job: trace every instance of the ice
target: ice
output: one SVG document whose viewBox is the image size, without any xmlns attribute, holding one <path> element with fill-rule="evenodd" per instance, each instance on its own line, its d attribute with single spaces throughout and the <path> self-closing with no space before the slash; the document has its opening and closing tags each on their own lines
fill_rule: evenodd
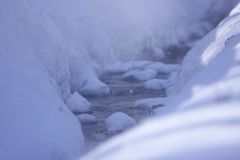
<svg viewBox="0 0 240 160">
<path fill-rule="evenodd" d="M 127 115 L 127 114 L 121 112 L 117 112 L 113 114 L 107 118 L 105 123 L 106 123 L 107 134 L 115 134 L 122 131 L 127 129 L 136 125 L 136 121 L 132 118 Z"/>
<path fill-rule="evenodd" d="M 80 114 L 82 115 L 78 115 L 77 117 L 79 121 L 83 124 L 88 124 L 97 123 L 97 121 L 96 117 L 93 116 L 88 114 Z"/>
<path fill-rule="evenodd" d="M 85 99 L 85 98 L 80 95 L 79 94 L 78 92 L 74 92 L 71 96 L 72 97 L 68 98 L 66 104 L 69 109 L 73 112 L 80 113 L 82 113 L 90 111 L 91 105 L 92 104 Z"/>
<path fill-rule="evenodd" d="M 122 78 L 125 81 L 147 81 L 147 80 L 155 78 L 157 76 L 157 72 L 151 69 L 147 69 L 145 70 L 132 70 L 124 74 Z"/>
<path fill-rule="evenodd" d="M 145 89 L 156 90 L 160 90 L 165 88 L 166 86 L 166 80 L 158 79 L 153 79 L 146 81 L 143 85 L 143 86 Z"/>
</svg>

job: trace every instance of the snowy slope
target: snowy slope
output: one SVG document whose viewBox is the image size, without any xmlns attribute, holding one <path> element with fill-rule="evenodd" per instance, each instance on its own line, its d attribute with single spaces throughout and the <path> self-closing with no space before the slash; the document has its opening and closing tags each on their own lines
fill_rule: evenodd
<svg viewBox="0 0 240 160">
<path fill-rule="evenodd" d="M 108 160 L 115 159 L 132 159 L 153 160 L 157 159 L 178 160 L 189 160 L 193 159 L 200 160 L 210 160 L 214 159 L 223 160 L 229 159 L 238 160 L 240 155 L 239 151 L 240 147 L 240 90 L 239 86 L 240 78 L 240 30 L 239 26 L 240 20 L 240 3 L 232 12 L 220 25 L 201 40 L 186 56 L 180 70 L 176 73 L 172 75 L 171 82 L 173 86 L 168 91 L 171 96 L 163 101 L 169 100 L 166 106 L 155 110 L 157 114 L 154 118 L 149 120 L 124 134 L 118 136 L 110 140 L 95 150 L 81 158 L 85 160 L 100 159 Z"/>
<path fill-rule="evenodd" d="M 62 36 L 50 21 L 48 16 L 42 12 L 37 10 L 26 1 L 20 2 L 12 0 L 10 1 L 0 1 L 0 22 L 1 20 L 0 30 L 0 91 L 0 159 L 5 160 L 27 160 L 74 159 L 82 154 L 84 147 L 84 142 L 81 129 L 81 125 L 65 105 L 62 99 L 66 99 L 69 93 L 69 87 L 68 82 L 69 74 L 66 55 L 67 48 Z"/>
</svg>

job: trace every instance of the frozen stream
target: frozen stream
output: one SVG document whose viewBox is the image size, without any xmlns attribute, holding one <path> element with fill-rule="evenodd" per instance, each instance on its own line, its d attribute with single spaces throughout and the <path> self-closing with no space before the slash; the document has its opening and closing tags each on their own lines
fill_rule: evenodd
<svg viewBox="0 0 240 160">
<path fill-rule="evenodd" d="M 111 96 L 99 97 L 86 97 L 88 101 L 92 103 L 93 106 L 92 111 L 90 114 L 96 117 L 99 123 L 93 124 L 82 124 L 83 133 L 85 137 L 86 148 L 86 152 L 92 149 L 102 142 L 114 135 L 107 135 L 105 128 L 105 121 L 107 117 L 116 112 L 121 112 L 125 113 L 134 119 L 138 122 L 147 117 L 151 116 L 152 112 L 148 110 L 138 109 L 133 109 L 132 107 L 135 101 L 142 99 L 149 98 L 161 97 L 165 97 L 165 90 L 147 90 L 141 86 L 145 82 L 127 82 L 121 80 L 122 74 L 114 74 L 110 75 L 106 75 L 102 77 L 102 81 L 109 86 L 111 92 Z M 158 75 L 157 78 L 162 79 L 167 79 L 169 75 Z"/>
</svg>

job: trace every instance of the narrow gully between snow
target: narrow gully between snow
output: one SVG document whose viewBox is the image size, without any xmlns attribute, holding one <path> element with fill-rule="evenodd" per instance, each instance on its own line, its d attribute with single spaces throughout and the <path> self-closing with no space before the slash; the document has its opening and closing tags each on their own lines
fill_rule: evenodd
<svg viewBox="0 0 240 160">
<path fill-rule="evenodd" d="M 85 97 L 88 101 L 92 103 L 93 106 L 91 114 L 97 118 L 98 123 L 92 124 L 82 124 L 82 128 L 85 139 L 86 151 L 87 152 L 91 150 L 101 143 L 115 135 L 110 135 L 106 134 L 105 121 L 108 117 L 114 113 L 118 112 L 122 112 L 126 114 L 132 118 L 136 120 L 137 123 L 147 117 L 151 116 L 152 114 L 151 110 L 141 109 L 135 109 L 132 107 L 135 101 L 147 98 L 152 98 L 163 97 L 167 96 L 164 89 L 160 90 L 147 90 L 144 88 L 142 86 L 144 82 L 130 82 L 122 81 L 122 74 L 106 74 L 100 79 L 109 86 L 111 94 L 110 96 L 98 97 Z M 162 75 L 157 76 L 156 78 L 161 79 L 167 79 L 168 75 Z"/>
</svg>

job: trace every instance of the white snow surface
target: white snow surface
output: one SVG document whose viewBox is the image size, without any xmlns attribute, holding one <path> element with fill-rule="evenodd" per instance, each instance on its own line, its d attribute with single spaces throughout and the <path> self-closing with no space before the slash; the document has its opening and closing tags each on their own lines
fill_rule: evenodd
<svg viewBox="0 0 240 160">
<path fill-rule="evenodd" d="M 147 80 L 155 78 L 157 76 L 157 72 L 151 69 L 147 69 L 145 70 L 133 70 L 129 71 L 122 76 L 122 80 L 127 81 L 133 81 L 131 82 L 138 81 L 147 81 Z"/>
<path fill-rule="evenodd" d="M 188 52 L 179 71 L 172 73 L 168 85 L 173 87 L 168 88 L 169 98 L 163 99 L 142 100 L 134 104 L 148 106 L 152 106 L 153 101 L 158 101 L 158 104 L 165 103 L 166 107 L 161 107 L 155 110 L 155 118 L 152 118 L 126 133 L 115 137 L 91 152 L 92 153 L 82 157 L 83 160 L 102 159 L 106 160 L 115 159 L 138 159 L 147 160 L 151 159 L 174 160 L 189 160 L 193 159 L 200 160 L 208 160 L 217 159 L 221 160 L 230 159 L 236 160 L 239 159 L 240 141 L 240 90 L 239 86 L 240 78 L 240 31 L 239 27 L 240 19 L 240 3 L 222 23 L 195 45 L 197 46 Z"/>
<path fill-rule="evenodd" d="M 0 1 L 0 72 L 0 132 L 0 159 L 5 160 L 48 160 L 57 159 L 61 160 L 68 159 L 75 159 L 81 155 L 84 151 L 84 140 L 81 129 L 81 125 L 77 119 L 66 106 L 63 101 L 67 98 L 70 93 L 68 82 L 69 73 L 67 62 L 67 48 L 63 38 L 46 14 L 30 6 L 30 2 L 26 1 L 5 1 Z"/>
<path fill-rule="evenodd" d="M 228 13 L 237 1 L 233 0 L 210 0 L 206 1 L 198 0 L 175 0 L 165 1 L 151 0 L 147 1 L 143 0 L 106 0 L 98 1 L 74 0 L 70 1 L 60 0 L 1 0 L 0 5 L 0 91 L 0 159 L 39 160 L 58 159 L 56 160 L 75 159 L 82 154 L 84 149 L 84 142 L 81 130 L 81 125 L 65 104 L 72 93 L 76 91 L 86 95 L 106 95 L 109 91 L 108 87 L 99 80 L 99 76 L 111 65 L 136 60 L 160 60 L 165 57 L 179 54 L 175 50 L 183 50 L 193 46 L 193 42 L 204 36 L 208 32 Z M 223 22 L 224 28 L 212 36 L 213 40 L 217 37 L 224 40 L 229 37 L 219 36 L 225 32 L 230 33 L 231 28 L 235 28 L 231 34 L 237 33 L 237 24 L 234 17 L 238 17 L 238 8 L 232 14 L 232 20 Z M 175 83 L 174 79 L 169 85 Z M 207 57 L 205 63 L 209 63 Z M 236 72 L 233 70 L 230 75 Z"/>
<path fill-rule="evenodd" d="M 121 112 L 117 112 L 113 114 L 108 117 L 105 122 L 107 131 L 106 133 L 109 134 L 115 134 L 122 131 L 127 129 L 136 125 L 136 121 L 132 118 L 127 115 L 127 114 Z"/>
<path fill-rule="evenodd" d="M 158 79 L 153 79 L 146 81 L 143 85 L 143 86 L 145 89 L 156 90 L 160 90 L 166 88 L 166 80 Z"/>
<path fill-rule="evenodd" d="M 97 121 L 96 117 L 93 116 L 88 114 L 80 114 L 82 115 L 78 115 L 77 117 L 80 122 L 86 124 L 97 123 Z"/>
<path fill-rule="evenodd" d="M 79 112 L 81 113 L 90 111 L 91 105 L 92 104 L 85 99 L 85 98 L 80 95 L 79 94 L 78 92 L 74 92 L 71 96 L 71 97 L 67 99 L 66 106 L 73 112 Z"/>
</svg>

